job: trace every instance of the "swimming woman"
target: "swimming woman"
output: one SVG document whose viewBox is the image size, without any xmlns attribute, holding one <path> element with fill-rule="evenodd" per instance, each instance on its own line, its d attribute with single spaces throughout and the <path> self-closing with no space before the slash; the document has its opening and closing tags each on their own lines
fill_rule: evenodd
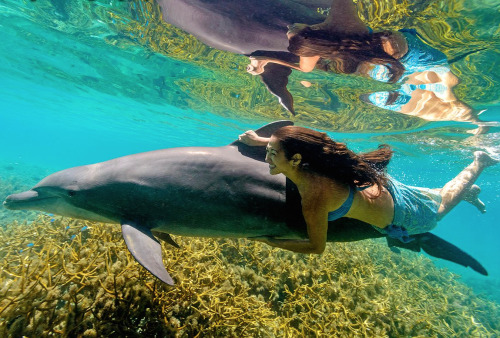
<svg viewBox="0 0 500 338">
<path fill-rule="evenodd" d="M 259 137 L 254 131 L 248 131 L 238 137 L 240 141 L 251 146 L 266 145 L 266 159 L 272 175 L 283 174 L 296 185 L 301 196 L 303 213 L 307 226 L 309 240 L 288 240 L 265 237 L 256 239 L 273 246 L 301 253 L 322 253 L 326 245 L 328 222 L 343 217 L 354 218 L 370 224 L 382 233 L 406 243 L 412 240 L 411 235 L 427 232 L 435 227 L 438 221 L 462 200 L 469 201 L 484 213 L 484 204 L 478 199 L 479 187 L 473 184 L 483 169 L 498 162 L 484 152 L 478 151 L 474 153 L 474 161 L 441 189 L 432 189 L 407 186 L 386 175 L 385 170 L 394 152 L 386 145 L 382 145 L 376 150 L 366 153 L 357 154 L 347 148 L 345 144 L 333 141 L 326 134 L 302 127 L 289 126 L 278 129 L 270 138 Z"/>
</svg>

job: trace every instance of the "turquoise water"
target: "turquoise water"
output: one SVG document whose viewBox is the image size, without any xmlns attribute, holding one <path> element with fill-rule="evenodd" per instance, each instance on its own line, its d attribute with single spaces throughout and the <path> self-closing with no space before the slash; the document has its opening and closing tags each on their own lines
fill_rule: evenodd
<svg viewBox="0 0 500 338">
<path fill-rule="evenodd" d="M 76 6 L 66 6 L 61 2 L 25 2 L 3 1 L 0 5 L 2 44 L 0 55 L 0 143 L 0 184 L 14 183 L 15 191 L 0 190 L 4 195 L 28 188 L 51 172 L 74 166 L 98 162 L 124 155 L 163 148 L 189 146 L 221 146 L 233 142 L 242 131 L 256 128 L 274 120 L 291 117 L 284 111 L 267 116 L 239 114 L 238 108 L 190 96 L 190 91 L 195 89 L 197 79 L 216 81 L 223 77 L 201 63 L 182 60 L 155 52 L 139 41 L 109 38 L 120 34 L 111 22 L 104 22 L 100 11 L 113 11 L 132 20 L 127 3 L 95 4 L 83 2 Z M 296 123 L 328 131 L 334 138 L 346 141 L 353 150 L 370 149 L 380 143 L 388 143 L 397 151 L 389 170 L 392 175 L 408 184 L 432 187 L 440 187 L 471 162 L 473 150 L 484 150 L 498 157 L 500 153 L 500 130 L 495 126 L 485 135 L 471 136 L 463 131 L 472 127 L 459 123 L 437 122 L 402 130 L 342 133 L 341 129 L 333 131 L 307 120 L 302 120 L 300 115 L 294 119 Z M 498 222 L 500 215 L 500 193 L 497 185 L 500 180 L 500 165 L 486 170 L 476 183 L 482 187 L 481 199 L 486 203 L 488 212 L 483 215 L 470 205 L 462 203 L 448 215 L 433 232 L 469 253 L 484 265 L 491 276 L 486 277 L 451 263 L 436 259 L 434 263 L 458 274 L 479 293 L 500 302 L 500 292 L 491 285 L 500 285 L 500 228 Z M 490 103 L 484 117 L 488 121 L 500 121 L 500 106 Z M 19 220 L 26 216 L 21 212 L 12 213 L 2 209 L 0 216 L 2 222 L 12 221 L 12 214 Z M 498 58 L 484 68 L 498 67 Z M 242 58 L 237 67 L 244 67 L 246 60 Z"/>
</svg>

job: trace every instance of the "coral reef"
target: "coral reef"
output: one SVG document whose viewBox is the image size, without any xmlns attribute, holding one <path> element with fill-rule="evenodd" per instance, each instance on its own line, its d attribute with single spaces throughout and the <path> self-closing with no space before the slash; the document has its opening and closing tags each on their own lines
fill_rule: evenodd
<svg viewBox="0 0 500 338">
<path fill-rule="evenodd" d="M 322 256 L 295 254 L 247 240 L 224 240 L 189 238 L 176 238 L 182 249 L 164 246 L 164 262 L 177 284 L 171 288 L 156 280 L 133 259 L 122 240 L 119 226 L 42 215 L 36 222 L 20 224 L 16 222 L 0 227 L 0 256 L 2 268 L 0 279 L 0 337 L 41 336 L 89 337 L 104 336 L 150 337 L 243 336 L 253 337 L 294 336 L 491 336 L 500 334 L 500 312 L 497 304 L 473 294 L 470 288 L 460 283 L 457 276 L 443 269 L 438 269 L 424 256 L 411 253 L 396 254 L 389 251 L 383 242 L 374 240 L 355 243 L 329 245 Z"/>
</svg>

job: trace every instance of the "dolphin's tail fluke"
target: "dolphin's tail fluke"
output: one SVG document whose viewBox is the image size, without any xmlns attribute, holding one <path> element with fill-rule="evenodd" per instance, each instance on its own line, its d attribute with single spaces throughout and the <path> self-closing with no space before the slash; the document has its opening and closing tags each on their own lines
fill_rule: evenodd
<svg viewBox="0 0 500 338">
<path fill-rule="evenodd" d="M 411 236 L 417 240 L 408 243 L 404 243 L 398 240 L 387 237 L 387 240 L 389 247 L 398 247 L 411 250 L 419 253 L 422 250 L 431 256 L 447 260 L 461 265 L 465 267 L 469 267 L 481 274 L 487 276 L 488 274 L 485 268 L 475 259 L 471 256 L 454 245 L 431 233 L 428 232 Z"/>
</svg>

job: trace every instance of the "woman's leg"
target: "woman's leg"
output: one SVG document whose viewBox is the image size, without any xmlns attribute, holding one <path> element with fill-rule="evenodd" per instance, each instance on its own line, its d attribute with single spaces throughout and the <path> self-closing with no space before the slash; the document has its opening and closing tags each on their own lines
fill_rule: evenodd
<svg viewBox="0 0 500 338">
<path fill-rule="evenodd" d="M 464 191 L 463 200 L 471 204 L 477 208 L 481 213 L 485 213 L 486 212 L 486 208 L 484 203 L 479 199 L 479 194 L 481 190 L 479 186 L 473 184 L 468 190 Z M 434 188 L 436 189 L 431 189 L 433 190 L 440 194 L 442 189 L 443 188 Z"/>
<path fill-rule="evenodd" d="M 474 161 L 441 189 L 440 193 L 442 197 L 442 201 L 438 213 L 438 219 L 442 218 L 462 200 L 466 200 L 476 206 L 480 211 L 484 212 L 484 204 L 477 198 L 479 187 L 475 188 L 473 184 L 485 168 L 498 163 L 498 160 L 493 159 L 486 153 L 482 151 L 476 151 L 474 154 Z"/>
</svg>

